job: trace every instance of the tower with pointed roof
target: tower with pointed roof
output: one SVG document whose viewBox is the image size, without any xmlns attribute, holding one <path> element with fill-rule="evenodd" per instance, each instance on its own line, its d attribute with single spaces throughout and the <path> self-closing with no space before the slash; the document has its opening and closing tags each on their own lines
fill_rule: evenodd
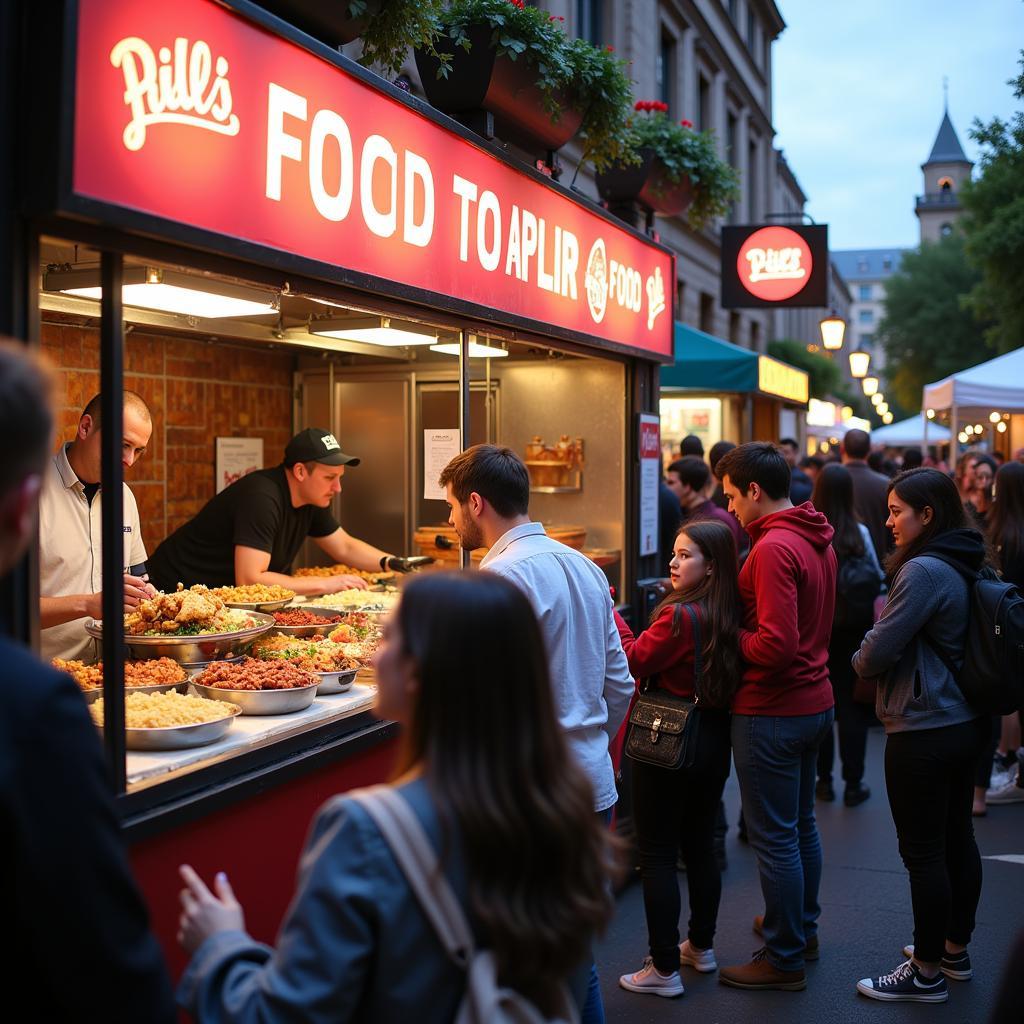
<svg viewBox="0 0 1024 1024">
<path fill-rule="evenodd" d="M 954 224 L 961 214 L 960 192 L 963 186 L 970 178 L 973 165 L 966 155 L 950 119 L 947 106 L 929 157 L 921 167 L 924 179 L 924 193 L 916 198 L 915 210 L 919 223 L 921 242 L 936 241 L 952 232 Z"/>
</svg>

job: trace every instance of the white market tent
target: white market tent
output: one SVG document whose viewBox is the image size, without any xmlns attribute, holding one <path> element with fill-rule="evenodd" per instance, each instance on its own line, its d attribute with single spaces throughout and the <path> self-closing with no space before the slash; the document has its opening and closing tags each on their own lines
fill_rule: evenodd
<svg viewBox="0 0 1024 1024">
<path fill-rule="evenodd" d="M 1024 412 L 1024 346 L 986 362 L 956 373 L 942 380 L 925 386 L 923 390 L 923 407 L 939 410 L 976 409 Z"/>
<path fill-rule="evenodd" d="M 870 430 L 871 444 L 879 444 L 888 447 L 921 446 L 925 444 L 925 415 L 920 413 L 905 420 Z M 950 430 L 933 422 L 929 422 L 927 432 L 929 443 L 941 443 L 948 442 L 950 438 Z"/>
</svg>

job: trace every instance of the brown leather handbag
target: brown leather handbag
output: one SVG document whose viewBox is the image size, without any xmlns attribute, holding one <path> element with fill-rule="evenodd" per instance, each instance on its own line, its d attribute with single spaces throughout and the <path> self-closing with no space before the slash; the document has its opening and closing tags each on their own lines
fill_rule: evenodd
<svg viewBox="0 0 1024 1024">
<path fill-rule="evenodd" d="M 624 752 L 634 760 L 655 766 L 673 770 L 692 766 L 695 760 L 699 721 L 698 705 L 700 701 L 699 684 L 703 671 L 700 621 L 691 604 L 677 604 L 673 610 L 672 635 L 677 637 L 683 610 L 690 616 L 695 644 L 694 701 L 651 686 L 651 679 L 645 679 L 630 715 L 630 723 Z"/>
</svg>

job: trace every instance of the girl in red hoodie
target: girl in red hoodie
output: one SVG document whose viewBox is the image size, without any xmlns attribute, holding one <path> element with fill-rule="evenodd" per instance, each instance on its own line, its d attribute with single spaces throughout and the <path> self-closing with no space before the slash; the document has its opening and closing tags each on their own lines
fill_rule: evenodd
<svg viewBox="0 0 1024 1024">
<path fill-rule="evenodd" d="M 618 614 L 616 620 L 632 674 L 638 679 L 648 677 L 652 686 L 683 697 L 695 697 L 695 639 L 691 619 L 682 605 L 692 605 L 700 624 L 703 670 L 698 684 L 700 717 L 694 766 L 672 770 L 635 761 L 631 763 L 633 805 L 651 953 L 638 972 L 620 977 L 622 988 L 668 997 L 681 995 L 684 990 L 678 971 L 681 962 L 705 973 L 718 969 L 712 947 L 721 892 L 720 872 L 714 854 L 714 823 L 730 764 L 730 703 L 741 674 L 737 636 L 742 619 L 735 538 L 729 528 L 718 520 L 689 521 L 676 535 L 670 565 L 671 593 L 654 609 L 648 629 L 636 637 Z M 680 896 L 675 865 L 680 851 L 687 865 L 690 916 L 687 940 L 679 942 Z"/>
</svg>

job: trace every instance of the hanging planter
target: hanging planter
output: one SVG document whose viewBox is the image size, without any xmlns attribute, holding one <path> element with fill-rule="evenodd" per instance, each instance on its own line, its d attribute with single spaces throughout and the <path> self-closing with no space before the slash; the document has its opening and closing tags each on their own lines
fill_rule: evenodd
<svg viewBox="0 0 1024 1024">
<path fill-rule="evenodd" d="M 693 201 L 694 193 L 689 177 L 683 176 L 674 182 L 667 168 L 651 147 L 643 147 L 638 151 L 639 163 L 614 165 L 596 175 L 597 188 L 601 198 L 612 204 L 635 202 L 663 216 L 678 216 L 687 210 Z"/>
<path fill-rule="evenodd" d="M 736 171 L 718 157 L 714 136 L 708 132 L 696 132 L 689 121 L 673 122 L 666 117 L 668 106 L 658 101 L 640 101 L 634 106 L 635 114 L 630 123 L 632 162 L 621 161 L 596 174 L 598 190 L 603 199 L 614 205 L 638 204 L 662 216 L 679 216 L 686 212 L 689 226 L 699 230 L 727 212 L 739 191 Z"/>
<path fill-rule="evenodd" d="M 494 44 L 492 28 L 483 24 L 469 26 L 463 35 L 469 47 L 460 44 L 439 57 L 421 49 L 416 50 L 415 57 L 425 95 L 431 105 L 453 116 L 484 110 L 494 115 L 494 133 L 500 138 L 533 149 L 557 150 L 577 134 L 583 121 L 583 112 L 568 91 L 555 87 L 544 89 L 538 81 L 536 70 L 520 58 L 515 59 Z M 439 50 L 450 40 L 442 38 L 436 44 Z M 443 62 L 448 70 L 438 75 Z"/>
<path fill-rule="evenodd" d="M 310 35 L 332 46 L 342 45 L 351 42 L 362 35 L 368 26 L 371 18 L 379 15 L 382 7 L 387 5 L 387 0 L 338 0 L 332 3 L 324 0 L 259 0 L 259 5 Z"/>
</svg>

